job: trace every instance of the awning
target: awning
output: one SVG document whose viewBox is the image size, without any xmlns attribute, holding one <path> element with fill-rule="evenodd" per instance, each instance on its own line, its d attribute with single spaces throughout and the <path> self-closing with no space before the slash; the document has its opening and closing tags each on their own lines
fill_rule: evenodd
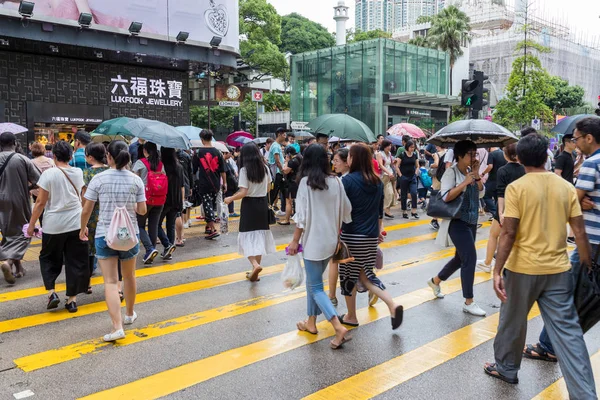
<svg viewBox="0 0 600 400">
<path fill-rule="evenodd" d="M 447 106 L 460 105 L 460 99 L 458 96 L 440 95 L 431 93 L 419 92 L 404 92 L 406 93 L 389 94 L 389 101 L 395 101 L 406 102 L 431 105 L 436 106 Z"/>
</svg>

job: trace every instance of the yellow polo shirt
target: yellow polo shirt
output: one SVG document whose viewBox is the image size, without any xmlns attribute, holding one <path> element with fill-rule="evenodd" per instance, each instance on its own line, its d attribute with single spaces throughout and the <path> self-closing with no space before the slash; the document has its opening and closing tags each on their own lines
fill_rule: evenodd
<svg viewBox="0 0 600 400">
<path fill-rule="evenodd" d="M 520 221 L 515 242 L 505 267 L 512 272 L 530 275 L 538 275 L 557 274 L 570 270 L 571 266 L 567 251 L 567 224 L 572 217 L 582 216 L 582 212 L 574 186 L 555 174 L 550 172 L 542 173 L 529 173 L 507 186 L 505 197 L 505 217 L 519 219 Z"/>
</svg>

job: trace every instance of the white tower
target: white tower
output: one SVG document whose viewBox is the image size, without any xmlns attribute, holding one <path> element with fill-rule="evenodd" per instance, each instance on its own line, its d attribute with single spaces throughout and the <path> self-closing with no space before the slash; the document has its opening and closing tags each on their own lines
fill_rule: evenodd
<svg viewBox="0 0 600 400">
<path fill-rule="evenodd" d="M 339 0 L 337 5 L 334 9 L 334 19 L 336 22 L 336 45 L 346 45 L 346 22 L 349 18 L 348 13 L 349 7 L 345 6 L 344 0 Z"/>
</svg>

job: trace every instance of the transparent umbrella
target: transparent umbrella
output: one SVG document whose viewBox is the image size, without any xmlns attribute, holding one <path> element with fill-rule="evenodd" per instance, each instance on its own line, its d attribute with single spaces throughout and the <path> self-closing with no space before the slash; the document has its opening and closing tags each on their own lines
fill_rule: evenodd
<svg viewBox="0 0 600 400">
<path fill-rule="evenodd" d="M 124 126 L 130 133 L 132 135 L 164 147 L 179 149 L 186 149 L 190 148 L 190 139 L 183 133 L 171 126 L 161 122 L 140 118 L 139 118 L 128 123 Z"/>
</svg>

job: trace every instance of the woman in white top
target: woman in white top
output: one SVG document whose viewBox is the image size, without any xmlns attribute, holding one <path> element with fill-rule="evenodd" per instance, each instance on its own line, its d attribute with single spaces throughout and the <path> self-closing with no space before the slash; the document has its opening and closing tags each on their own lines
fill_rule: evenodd
<svg viewBox="0 0 600 400">
<path fill-rule="evenodd" d="M 49 292 L 47 309 L 56 309 L 61 301 L 55 291 L 55 282 L 62 270 L 63 261 L 65 266 L 67 302 L 64 307 L 71 313 L 77 312 L 76 295 L 87 292 L 90 278 L 87 242 L 80 240 L 79 236 L 80 224 L 80 218 L 82 209 L 80 193 L 84 183 L 82 169 L 72 167 L 68 164 L 73 155 L 73 150 L 67 142 L 59 141 L 53 146 L 53 152 L 56 168 L 51 168 L 43 172 L 38 182 L 39 191 L 29 224 L 28 235 L 33 236 L 36 223 L 44 211 L 42 246 L 39 258 L 41 272 L 45 287 Z"/>
<path fill-rule="evenodd" d="M 328 295 L 324 293 L 322 276 L 329 261 L 335 252 L 337 245 L 342 222 L 351 223 L 351 206 L 340 179 L 331 174 L 327 153 L 323 147 L 317 144 L 312 144 L 305 150 L 303 160 L 298 179 L 300 179 L 296 201 L 296 214 L 294 218 L 296 225 L 294 236 L 288 247 L 290 256 L 298 253 L 299 244 L 302 240 L 306 279 L 308 319 L 297 323 L 297 329 L 312 334 L 318 334 L 316 320 L 319 314 L 324 313 L 327 320 L 332 324 L 335 331 L 335 337 L 331 342 L 331 347 L 336 350 L 351 339 L 347 334 L 347 329 L 341 324 L 334 307 Z"/>
<path fill-rule="evenodd" d="M 386 218 L 393 219 L 394 217 L 391 213 L 391 207 L 395 205 L 394 187 L 395 181 L 394 168 L 396 168 L 394 160 L 391 151 L 392 143 L 384 139 L 380 146 L 380 150 L 377 154 L 377 160 L 382 171 L 382 179 L 384 186 L 384 211 Z"/>
<path fill-rule="evenodd" d="M 130 171 L 126 168 L 130 161 L 130 157 L 127 144 L 122 141 L 112 141 L 109 145 L 107 151 L 107 163 L 110 169 L 95 175 L 89 183 L 85 195 L 85 202 L 81 218 L 81 228 L 79 235 L 82 240 L 88 240 L 87 233 L 87 225 L 95 204 L 99 202 L 99 213 L 95 236 L 96 258 L 103 274 L 105 297 L 113 327 L 112 332 L 104 336 L 104 341 L 109 342 L 124 338 L 123 324 L 128 325 L 133 323 L 137 318 L 134 308 L 136 293 L 135 266 L 137 256 L 139 252 L 139 243 L 126 251 L 115 250 L 109 247 L 106 241 L 106 236 L 116 207 L 125 207 L 131 223 L 139 239 L 139 229 L 136 223 L 136 214 L 145 215 L 147 211 L 144 185 L 140 177 Z M 125 319 L 121 319 L 121 303 L 118 284 L 118 262 L 121 262 L 126 309 Z"/>
<path fill-rule="evenodd" d="M 239 189 L 234 195 L 224 199 L 226 204 L 242 199 L 240 215 L 238 242 L 238 252 L 249 260 L 253 269 L 245 275 L 252 282 L 259 280 L 258 276 L 262 270 L 261 264 L 262 256 L 276 251 L 273 237 L 269 227 L 269 205 L 267 195 L 271 179 L 257 145 L 252 142 L 244 145 L 240 151 Z"/>
</svg>

